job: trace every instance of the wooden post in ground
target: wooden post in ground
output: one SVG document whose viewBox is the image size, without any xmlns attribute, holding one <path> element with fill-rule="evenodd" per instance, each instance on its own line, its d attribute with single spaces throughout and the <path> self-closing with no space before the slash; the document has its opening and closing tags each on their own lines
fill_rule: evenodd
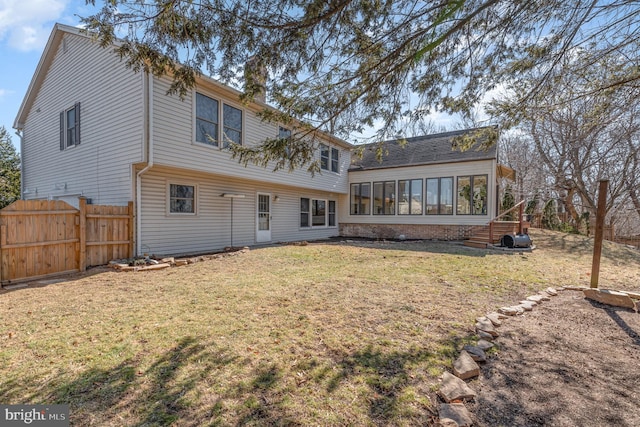
<svg viewBox="0 0 640 427">
<path fill-rule="evenodd" d="M 128 258 L 134 257 L 135 248 L 134 250 L 134 230 L 135 224 L 134 209 L 134 205 L 133 201 L 129 201 L 128 204 L 129 223 L 128 226 L 129 230 L 128 237 L 129 241 Z"/>
<path fill-rule="evenodd" d="M 86 198 L 80 196 L 79 201 L 79 228 L 78 232 L 79 242 L 79 262 L 78 269 L 82 272 L 86 270 L 87 261 L 86 258 L 86 233 L 87 235 L 86 226 Z"/>
<path fill-rule="evenodd" d="M 598 203 L 597 208 L 595 233 L 593 259 L 592 264 L 591 280 L 590 287 L 593 288 L 598 288 L 599 275 L 603 236 L 604 232 L 604 226 L 606 210 L 606 200 L 607 196 L 608 180 L 600 180 L 599 187 Z"/>
<path fill-rule="evenodd" d="M 523 234 L 523 223 L 524 207 L 524 203 L 521 203 L 519 207 L 519 215 L 518 219 L 519 223 L 518 230 L 518 234 L 521 235 Z"/>
</svg>

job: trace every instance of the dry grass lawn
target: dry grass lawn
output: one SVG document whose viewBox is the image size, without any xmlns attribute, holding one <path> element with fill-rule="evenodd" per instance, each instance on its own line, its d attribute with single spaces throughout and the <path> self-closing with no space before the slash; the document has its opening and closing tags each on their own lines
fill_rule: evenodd
<svg viewBox="0 0 640 427">
<path fill-rule="evenodd" d="M 473 249 L 450 243 L 426 242 L 330 242 L 257 248 L 243 254 L 165 270 L 131 273 L 97 269 L 51 284 L 0 292 L 0 403 L 70 403 L 73 425 L 401 425 L 430 424 L 434 413 L 439 374 L 448 369 L 462 344 L 473 341 L 474 318 L 549 286 L 588 285 L 592 247 L 589 238 L 535 230 L 532 236 L 538 249 L 531 253 L 504 253 Z M 601 287 L 640 291 L 640 253 L 623 246 L 606 243 L 602 264 Z"/>
</svg>

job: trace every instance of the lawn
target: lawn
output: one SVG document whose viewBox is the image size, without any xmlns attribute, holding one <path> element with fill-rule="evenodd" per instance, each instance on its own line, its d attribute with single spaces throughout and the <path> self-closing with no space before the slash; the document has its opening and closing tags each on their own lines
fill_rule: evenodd
<svg viewBox="0 0 640 427">
<path fill-rule="evenodd" d="M 450 367 L 461 345 L 474 340 L 473 319 L 503 305 L 514 304 L 527 295 L 550 286 L 589 285 L 591 241 L 584 237 L 537 231 L 531 235 L 538 249 L 531 253 L 505 253 L 479 250 L 443 242 L 317 242 L 305 246 L 278 245 L 171 269 L 132 273 L 98 268 L 56 283 L 0 292 L 0 403 L 70 403 L 72 425 L 405 425 L 428 424 L 434 414 L 439 375 Z M 607 242 L 602 263 L 601 287 L 640 291 L 640 252 Z"/>
</svg>

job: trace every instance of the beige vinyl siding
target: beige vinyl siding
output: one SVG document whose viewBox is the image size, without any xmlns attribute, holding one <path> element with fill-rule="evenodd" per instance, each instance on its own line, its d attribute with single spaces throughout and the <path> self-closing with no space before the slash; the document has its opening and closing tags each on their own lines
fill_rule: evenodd
<svg viewBox="0 0 640 427">
<path fill-rule="evenodd" d="M 101 49 L 87 38 L 66 33 L 47 72 L 46 76 L 25 121 L 23 154 L 24 170 L 24 187 L 30 190 L 26 198 L 60 198 L 77 204 L 77 196 L 81 194 L 92 199 L 94 203 L 123 205 L 132 200 L 131 179 L 131 163 L 142 161 L 144 127 L 143 116 L 143 73 L 136 74 L 126 68 L 109 49 Z M 80 101 L 80 118 L 81 144 L 61 151 L 59 143 L 59 113 L 73 105 Z M 56 183 L 60 187 L 66 182 L 66 190 L 53 189 Z"/>
<path fill-rule="evenodd" d="M 320 239 L 339 235 L 338 227 L 303 229 L 299 228 L 299 197 L 306 197 L 338 201 L 339 194 L 304 190 L 294 187 L 222 176 L 156 166 L 142 176 L 142 235 L 141 248 L 144 253 L 160 255 L 177 254 L 191 254 L 218 251 L 231 244 L 231 199 L 220 197 L 224 193 L 242 194 L 246 197 L 233 199 L 233 246 L 256 245 L 256 227 L 257 193 L 267 193 L 271 195 L 271 213 L 272 217 L 271 230 L 272 243 L 291 241 Z M 168 213 L 168 197 L 167 188 L 170 183 L 196 186 L 196 215 Z M 278 202 L 274 201 L 275 196 L 279 197 Z"/>
<path fill-rule="evenodd" d="M 381 224 L 429 224 L 452 225 L 480 225 L 488 223 L 495 216 L 496 164 L 495 160 L 484 160 L 421 166 L 392 168 L 361 171 L 350 171 L 349 176 L 350 183 L 396 181 L 396 196 L 397 194 L 397 180 L 423 179 L 423 207 L 426 198 L 424 195 L 426 178 L 454 177 L 453 192 L 454 215 L 350 215 L 349 200 L 350 195 L 346 195 L 341 198 L 338 209 L 342 223 Z M 487 175 L 487 215 L 455 215 L 456 193 L 456 176 Z"/>
<path fill-rule="evenodd" d="M 347 172 L 351 159 L 350 151 L 333 143 L 332 146 L 340 148 L 340 173 L 324 171 L 312 177 L 304 168 L 289 173 L 287 169 L 274 173 L 272 166 L 264 168 L 250 164 L 245 167 L 232 158 L 229 151 L 195 142 L 194 129 L 194 92 L 190 93 L 182 100 L 176 96 L 166 95 L 170 83 L 168 79 L 154 79 L 154 105 L 153 112 L 154 142 L 154 164 L 189 169 L 200 172 L 221 174 L 229 177 L 250 179 L 277 184 L 281 184 L 319 190 L 346 193 L 348 176 Z M 243 144 L 252 146 L 268 137 L 278 136 L 278 125 L 262 122 L 253 110 L 239 103 L 236 95 L 218 90 L 213 87 L 197 89 L 202 93 L 219 101 L 219 109 L 225 103 L 243 111 Z"/>
</svg>

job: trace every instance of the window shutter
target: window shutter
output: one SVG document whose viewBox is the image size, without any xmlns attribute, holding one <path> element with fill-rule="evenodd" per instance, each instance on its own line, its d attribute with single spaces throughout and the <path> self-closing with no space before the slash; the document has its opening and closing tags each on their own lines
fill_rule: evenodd
<svg viewBox="0 0 640 427">
<path fill-rule="evenodd" d="M 62 152 L 65 148 L 65 112 L 63 111 L 61 112 L 60 113 L 60 149 Z"/>
<path fill-rule="evenodd" d="M 80 136 L 80 102 L 75 103 L 75 130 L 74 128 L 75 133 L 75 137 L 76 145 L 79 145 L 81 141 Z"/>
</svg>

